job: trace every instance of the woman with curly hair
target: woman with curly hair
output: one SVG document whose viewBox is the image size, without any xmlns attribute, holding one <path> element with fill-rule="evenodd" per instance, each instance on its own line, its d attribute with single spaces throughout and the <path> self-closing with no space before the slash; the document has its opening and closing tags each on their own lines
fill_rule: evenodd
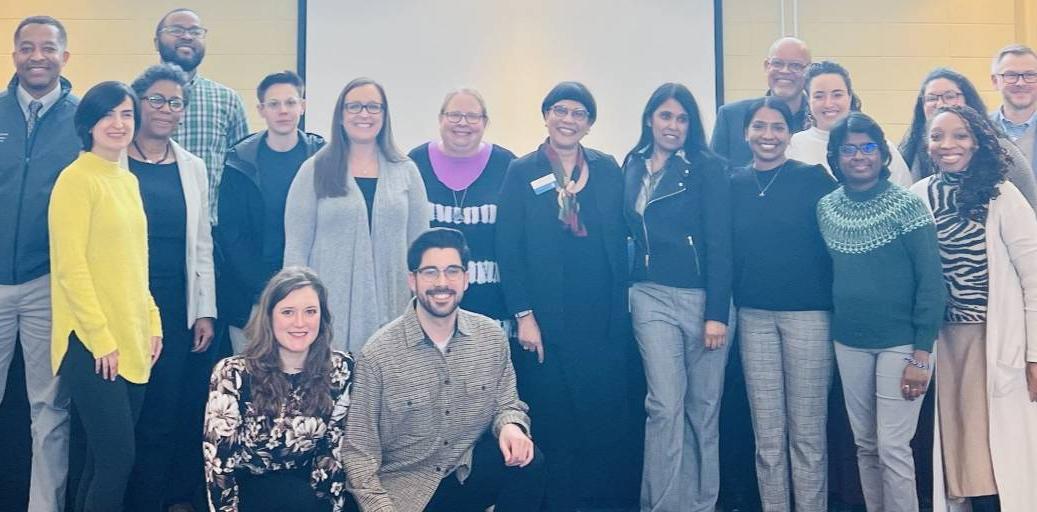
<svg viewBox="0 0 1037 512">
<path fill-rule="evenodd" d="M 927 151 L 928 134 L 926 130 L 926 123 L 930 120 L 937 109 L 944 106 L 967 106 L 982 114 L 988 111 L 977 90 L 967 77 L 951 69 L 940 67 L 930 72 L 922 82 L 916 101 L 910 126 L 900 146 L 900 151 L 910 167 L 912 177 L 916 181 L 934 174 L 937 170 Z M 1018 147 L 990 125 L 996 136 L 996 142 L 1008 156 L 1005 176 L 1024 196 L 1033 209 L 1037 211 L 1037 184 L 1029 161 Z M 984 116 L 981 122 L 988 123 Z"/>
<path fill-rule="evenodd" d="M 331 349 L 332 325 L 327 306 L 327 289 L 310 269 L 289 266 L 270 279 L 245 330 L 249 342 L 242 354 L 221 360 L 213 371 L 205 417 L 203 449 L 210 510 L 221 512 L 290 512 L 341 511 L 345 504 L 344 473 L 341 461 L 334 455 L 343 434 L 354 365 L 351 355 Z"/>
<path fill-rule="evenodd" d="M 970 501 L 972 511 L 1037 510 L 1037 487 L 1032 485 L 1032 475 L 1037 462 L 1037 403 L 1037 359 L 1037 222 L 1021 192 L 1004 178 L 1011 164 L 997 133 L 983 115 L 966 105 L 937 108 L 927 124 L 928 154 L 938 172 L 911 187 L 934 213 L 948 298 L 936 356 L 941 375 L 937 382 L 936 433 L 934 451 L 934 510 L 945 510 L 948 502 Z M 990 429 L 996 424 L 996 436 Z"/>
</svg>

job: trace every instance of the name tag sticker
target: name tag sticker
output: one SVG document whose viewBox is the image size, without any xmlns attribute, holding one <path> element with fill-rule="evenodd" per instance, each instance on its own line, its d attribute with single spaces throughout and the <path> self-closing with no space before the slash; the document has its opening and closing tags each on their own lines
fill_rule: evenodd
<svg viewBox="0 0 1037 512">
<path fill-rule="evenodd" d="M 536 195 L 539 195 L 552 189 L 555 188 L 557 182 L 553 173 L 550 173 L 530 182 L 530 185 Z"/>
</svg>

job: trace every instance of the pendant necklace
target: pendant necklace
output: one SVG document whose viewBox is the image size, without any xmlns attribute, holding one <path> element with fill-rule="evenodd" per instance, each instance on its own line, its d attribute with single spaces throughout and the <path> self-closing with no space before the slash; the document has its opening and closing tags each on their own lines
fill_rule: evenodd
<svg viewBox="0 0 1037 512">
<path fill-rule="evenodd" d="M 452 193 L 454 202 L 454 207 L 452 219 L 455 224 L 464 224 L 463 206 L 468 191 L 470 187 L 466 187 L 464 190 L 459 203 L 455 190 L 454 192 L 452 189 Z"/>
<path fill-rule="evenodd" d="M 160 163 L 164 161 L 168 158 L 171 144 L 167 140 L 167 143 L 162 158 L 156 161 L 154 161 L 145 154 L 141 149 L 135 139 L 132 143 L 134 147 L 137 151 L 144 159 L 145 163 L 151 164 L 155 164 Z"/>
<path fill-rule="evenodd" d="M 774 172 L 774 175 L 767 184 L 766 187 L 762 185 L 759 180 L 759 172 L 753 169 L 753 175 L 757 185 L 759 192 L 757 197 L 765 197 L 767 191 L 774 183 L 777 180 L 785 166 L 784 164 L 778 168 L 778 170 Z"/>
</svg>

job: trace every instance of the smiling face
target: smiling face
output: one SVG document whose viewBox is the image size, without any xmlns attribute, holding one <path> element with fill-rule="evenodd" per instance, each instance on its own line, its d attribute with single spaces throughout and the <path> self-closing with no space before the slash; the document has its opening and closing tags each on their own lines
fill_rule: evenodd
<svg viewBox="0 0 1037 512">
<path fill-rule="evenodd" d="M 111 110 L 96 123 L 91 130 L 93 144 L 90 150 L 102 157 L 115 162 L 119 155 L 132 141 L 134 134 L 134 107 L 130 98 L 126 97 L 122 102 Z"/>
<path fill-rule="evenodd" d="M 923 89 L 923 107 L 925 116 L 927 120 L 931 118 L 936 109 L 942 106 L 961 106 L 965 105 L 966 101 L 961 89 L 954 81 L 944 78 L 937 78 L 927 83 Z"/>
<path fill-rule="evenodd" d="M 767 107 L 763 107 L 756 111 L 746 131 L 746 139 L 753 154 L 754 165 L 757 169 L 764 170 L 771 169 L 780 165 L 786 160 L 785 152 L 791 137 L 791 133 L 783 115 L 779 111 Z"/>
<path fill-rule="evenodd" d="M 568 149 L 576 147 L 589 130 L 591 122 L 585 114 L 583 119 L 575 119 L 574 112 L 578 111 L 587 112 L 587 108 L 582 103 L 572 100 L 561 100 L 552 105 L 545 114 L 545 120 L 548 131 L 548 136 L 552 145 L 560 149 Z M 568 112 L 565 116 L 561 116 L 553 110 L 558 106 L 564 107 Z"/>
<path fill-rule="evenodd" d="M 852 99 L 845 81 L 841 75 L 832 73 L 818 75 L 812 79 L 809 86 L 810 110 L 817 127 L 829 132 L 835 125 L 849 114 Z"/>
<path fill-rule="evenodd" d="M 957 173 L 966 170 L 977 149 L 977 142 L 964 119 L 952 112 L 941 112 L 934 117 L 930 123 L 928 149 L 931 160 L 935 163 L 941 172 Z"/>
<path fill-rule="evenodd" d="M 468 156 L 474 154 L 480 147 L 486 126 L 485 112 L 477 97 L 461 92 L 456 94 L 445 104 L 439 117 L 441 141 L 445 152 L 453 156 Z M 457 123 L 451 122 L 446 113 L 459 113 L 464 115 Z"/>
<path fill-rule="evenodd" d="M 839 166 L 844 178 L 845 184 L 851 188 L 859 190 L 868 190 L 877 183 L 882 171 L 882 149 L 876 149 L 870 155 L 860 150 L 854 151 L 852 155 L 848 155 L 840 151 L 839 158 Z M 879 144 L 869 134 L 857 132 L 849 132 L 842 145 L 852 145 L 859 148 L 867 144 Z"/>
<path fill-rule="evenodd" d="M 200 37 L 192 36 L 188 31 L 178 37 L 160 29 L 155 39 L 156 47 L 163 62 L 167 62 L 176 64 L 189 73 L 194 71 L 204 58 L 206 49 L 204 35 Z M 187 30 L 202 28 L 200 19 L 195 13 L 188 11 L 181 11 L 170 14 L 163 20 L 162 28 L 179 28 Z"/>
<path fill-rule="evenodd" d="M 342 123 L 348 138 L 351 144 L 375 143 L 384 123 L 384 109 L 375 114 L 370 113 L 366 107 L 357 113 L 351 113 L 343 109 L 343 118 Z M 384 99 L 376 86 L 372 84 L 366 84 L 354 88 L 346 94 L 344 103 L 352 103 L 369 104 L 376 103 L 384 106 Z"/>
<path fill-rule="evenodd" d="M 451 280 L 448 276 L 448 267 L 462 267 L 462 262 L 459 252 L 453 248 L 433 248 L 428 249 L 424 252 L 417 272 L 409 272 L 408 279 L 410 289 L 414 293 L 421 308 L 430 315 L 441 318 L 449 316 L 455 312 L 461 301 L 468 286 L 467 272 L 463 272 L 456 280 Z M 423 276 L 421 269 L 435 268 L 439 270 L 438 276 L 433 279 Z"/>
<path fill-rule="evenodd" d="M 653 113 L 648 123 L 652 130 L 654 147 L 671 154 L 682 148 L 686 141 L 689 124 L 689 114 L 676 99 L 670 98 L 659 105 Z"/>
<path fill-rule="evenodd" d="M 23 26 L 16 36 L 15 48 L 12 54 L 14 66 L 19 83 L 25 90 L 35 97 L 40 97 L 57 87 L 62 70 L 69 57 L 69 53 L 61 42 L 58 28 L 51 25 L 34 23 Z"/>
<path fill-rule="evenodd" d="M 294 132 L 305 109 L 305 100 L 301 98 L 300 92 L 294 85 L 286 83 L 276 83 L 267 88 L 264 94 L 263 103 L 258 104 L 258 112 L 266 123 L 268 130 L 272 133 L 280 135 L 288 135 Z"/>
<path fill-rule="evenodd" d="M 292 291 L 280 301 L 273 306 L 271 314 L 271 328 L 280 353 L 306 354 L 319 333 L 321 314 L 319 296 L 312 286 L 307 286 Z"/>
<path fill-rule="evenodd" d="M 183 91 L 177 83 L 167 80 L 159 80 L 150 86 L 145 92 L 141 99 L 141 122 L 140 129 L 141 135 L 146 135 L 153 138 L 170 138 L 176 129 L 184 111 L 173 111 L 168 103 L 157 109 L 151 105 L 145 98 L 156 96 L 161 96 L 167 100 L 174 99 L 183 99 Z"/>
<path fill-rule="evenodd" d="M 1005 104 L 1015 109 L 1020 110 L 1032 109 L 1037 107 L 1037 83 L 1027 83 L 1023 77 L 1019 75 L 1014 84 L 1007 83 L 1001 75 L 1006 74 L 1022 75 L 1027 74 L 1037 74 L 1037 56 L 1029 54 L 1019 54 L 1006 53 L 996 67 L 993 83 L 1001 93 Z"/>
<path fill-rule="evenodd" d="M 768 87 L 773 95 L 786 101 L 791 100 L 802 94 L 806 67 L 810 64 L 810 56 L 808 51 L 800 42 L 786 39 L 775 46 L 764 63 L 764 68 L 767 75 Z"/>
</svg>

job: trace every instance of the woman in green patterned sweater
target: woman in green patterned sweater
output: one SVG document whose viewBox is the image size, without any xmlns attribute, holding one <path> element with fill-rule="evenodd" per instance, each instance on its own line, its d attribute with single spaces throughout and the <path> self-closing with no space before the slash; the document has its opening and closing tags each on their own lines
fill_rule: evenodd
<svg viewBox="0 0 1037 512">
<path fill-rule="evenodd" d="M 842 186 L 818 202 L 818 222 L 833 261 L 833 314 L 831 326 L 838 368 L 857 447 L 862 488 L 868 510 L 918 511 L 914 465 L 910 444 L 931 373 L 929 357 L 943 317 L 945 294 L 937 238 L 932 215 L 918 197 L 888 181 L 890 152 L 880 127 L 869 116 L 854 112 L 831 131 L 827 157 L 832 170 Z"/>
</svg>

